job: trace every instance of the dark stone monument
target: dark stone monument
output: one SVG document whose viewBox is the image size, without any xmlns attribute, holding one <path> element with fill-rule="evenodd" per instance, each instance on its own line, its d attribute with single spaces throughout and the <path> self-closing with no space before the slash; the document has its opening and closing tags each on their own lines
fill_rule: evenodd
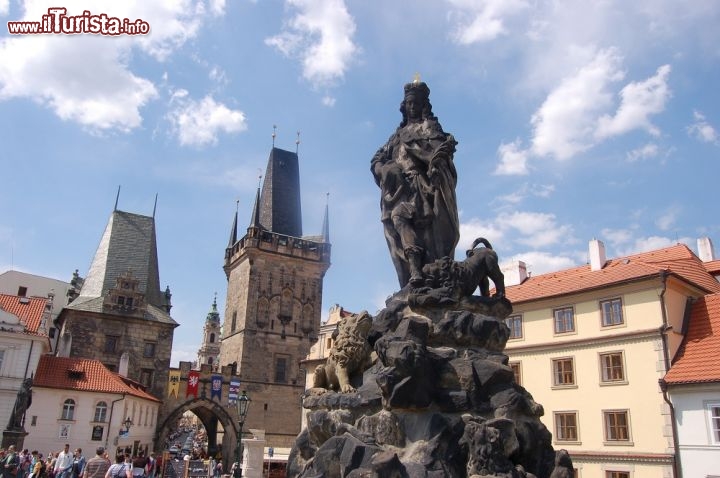
<svg viewBox="0 0 720 478">
<path fill-rule="evenodd" d="M 32 386 L 33 382 L 32 378 L 25 378 L 21 387 L 16 396 L 16 399 L 6 428 L 3 432 L 2 441 L 0 444 L 4 449 L 11 445 L 15 445 L 18 450 L 23 448 L 24 439 L 28 434 L 24 428 L 25 416 L 27 409 L 32 405 Z"/>
<path fill-rule="evenodd" d="M 467 252 L 465 261 L 452 260 L 459 235 L 455 194 L 456 174 L 452 159 L 456 141 L 442 130 L 430 107 L 428 86 L 418 80 L 405 86 L 405 98 L 401 106 L 404 121 L 371 161 L 372 172 L 381 190 L 381 209 L 385 235 L 402 289 L 387 300 L 385 308 L 372 318 L 365 311 L 342 319 L 327 364 L 317 368 L 314 387 L 304 392 L 303 405 L 307 410 L 307 426 L 296 439 L 288 464 L 288 477 L 458 478 L 463 477 L 551 478 L 573 470 L 567 451 L 553 451 L 550 433 L 539 419 L 544 410 L 523 387 L 516 383 L 504 350 L 510 331 L 503 321 L 512 311 L 512 305 L 504 296 L 504 281 L 495 251 L 487 240 L 479 237 Z M 495 294 L 490 296 L 489 279 L 495 284 Z M 472 295 L 479 286 L 480 295 Z"/>
</svg>

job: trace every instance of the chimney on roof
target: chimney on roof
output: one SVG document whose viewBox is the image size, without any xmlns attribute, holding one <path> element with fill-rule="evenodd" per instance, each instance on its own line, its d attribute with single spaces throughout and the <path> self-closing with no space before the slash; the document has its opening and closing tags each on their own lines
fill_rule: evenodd
<svg viewBox="0 0 720 478">
<path fill-rule="evenodd" d="M 602 241 L 594 239 L 589 242 L 589 255 L 590 261 L 591 271 L 597 271 L 602 269 L 607 261 L 606 256 L 605 247 Z"/>
<path fill-rule="evenodd" d="M 128 352 L 124 352 L 121 356 L 118 368 L 118 374 L 124 377 L 128 377 L 129 359 L 129 354 Z"/>
<path fill-rule="evenodd" d="M 517 285 L 521 284 L 530 276 L 528 276 L 526 263 L 522 261 L 513 261 L 502 266 L 501 270 L 504 275 L 506 286 Z"/>
<path fill-rule="evenodd" d="M 709 237 L 702 237 L 697 240 L 698 255 L 700 259 L 704 262 L 709 262 L 715 260 L 715 256 L 713 244 Z"/>
</svg>

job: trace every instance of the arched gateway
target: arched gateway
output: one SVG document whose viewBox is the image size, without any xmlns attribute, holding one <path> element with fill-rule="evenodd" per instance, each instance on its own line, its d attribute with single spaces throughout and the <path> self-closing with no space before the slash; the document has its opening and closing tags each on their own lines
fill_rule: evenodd
<svg viewBox="0 0 720 478">
<path fill-rule="evenodd" d="M 204 364 L 200 370 L 191 370 L 192 364 L 188 362 L 180 362 L 180 368 L 170 368 L 170 381 L 159 412 L 155 440 L 155 450 L 166 450 L 169 436 L 183 414 L 187 411 L 194 412 L 206 429 L 208 441 L 208 452 L 215 456 L 221 452 L 224 467 L 227 471 L 232 464 L 237 443 L 238 421 L 236 408 L 230 399 L 231 385 L 233 378 L 231 365 L 224 367 L 218 372 L 213 371 L 210 365 Z"/>
</svg>

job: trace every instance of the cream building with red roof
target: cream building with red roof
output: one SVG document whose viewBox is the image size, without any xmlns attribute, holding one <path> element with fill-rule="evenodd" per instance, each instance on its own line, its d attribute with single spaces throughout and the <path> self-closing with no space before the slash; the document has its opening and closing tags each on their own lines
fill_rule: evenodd
<svg viewBox="0 0 720 478">
<path fill-rule="evenodd" d="M 681 244 L 658 250 L 607 260 L 601 241 L 590 241 L 590 264 L 560 271 L 531 277 L 520 276 L 521 284 L 506 287 L 515 311 L 507 320 L 512 332 L 506 350 L 517 379 L 545 409 L 543 421 L 553 435 L 553 447 L 568 449 L 580 477 L 620 478 L 679 477 L 675 469 L 675 445 L 670 408 L 659 385 L 682 344 L 693 302 L 709 294 L 720 292 L 720 284 L 706 266 L 713 258 L 700 259 L 686 246 Z"/>
<path fill-rule="evenodd" d="M 13 444 L 22 448 L 22 433 L 18 434 L 7 430 L 18 392 L 21 388 L 24 380 L 31 377 L 34 373 L 41 355 L 50 351 L 50 343 L 47 332 L 51 320 L 48 298 L 24 297 L 16 295 L 0 294 L 0 426 L 3 431 L 3 447 Z"/>
<path fill-rule="evenodd" d="M 111 455 L 129 448 L 134 455 L 139 450 L 152 451 L 160 401 L 145 391 L 142 385 L 107 369 L 100 361 L 94 359 L 59 357 L 44 355 L 40 359 L 34 381 L 32 406 L 27 413 L 26 429 L 30 432 L 25 441 L 25 447 L 46 453 L 50 451 L 60 451 L 66 442 L 73 448 L 81 447 L 86 458 L 93 457 L 97 446 L 104 446 Z M 131 425 L 127 431 L 125 423 L 130 418 Z"/>
<path fill-rule="evenodd" d="M 674 409 L 675 427 L 680 457 L 680 464 L 684 477 L 708 477 L 720 475 L 720 294 L 712 294 L 701 298 L 693 303 L 685 339 L 670 370 L 663 378 Z"/>
</svg>

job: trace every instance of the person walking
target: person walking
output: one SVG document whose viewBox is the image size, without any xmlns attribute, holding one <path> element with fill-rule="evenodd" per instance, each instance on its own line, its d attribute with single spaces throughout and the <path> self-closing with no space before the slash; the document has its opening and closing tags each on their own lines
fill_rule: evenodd
<svg viewBox="0 0 720 478">
<path fill-rule="evenodd" d="M 132 478 L 132 465 L 127 463 L 123 454 L 118 454 L 116 457 L 116 463 L 110 466 L 106 472 L 104 478 Z"/>
<path fill-rule="evenodd" d="M 86 464 L 86 460 L 82 453 L 82 448 L 77 448 L 74 454 L 74 458 L 72 468 L 72 478 L 81 478 Z"/>
<path fill-rule="evenodd" d="M 71 478 L 72 466 L 73 466 L 74 458 L 72 452 L 70 452 L 70 445 L 66 443 L 63 450 L 58 455 L 55 461 L 54 468 L 54 478 Z"/>
<path fill-rule="evenodd" d="M 81 474 L 81 478 L 104 478 L 105 475 L 110 467 L 110 463 L 105 457 L 105 451 L 104 447 L 100 446 L 96 448 L 96 456 L 87 461 Z"/>
<path fill-rule="evenodd" d="M 2 478 L 15 478 L 18 472 L 19 464 L 19 458 L 14 445 L 10 445 L 8 448 L 6 453 L 2 460 Z"/>
</svg>

